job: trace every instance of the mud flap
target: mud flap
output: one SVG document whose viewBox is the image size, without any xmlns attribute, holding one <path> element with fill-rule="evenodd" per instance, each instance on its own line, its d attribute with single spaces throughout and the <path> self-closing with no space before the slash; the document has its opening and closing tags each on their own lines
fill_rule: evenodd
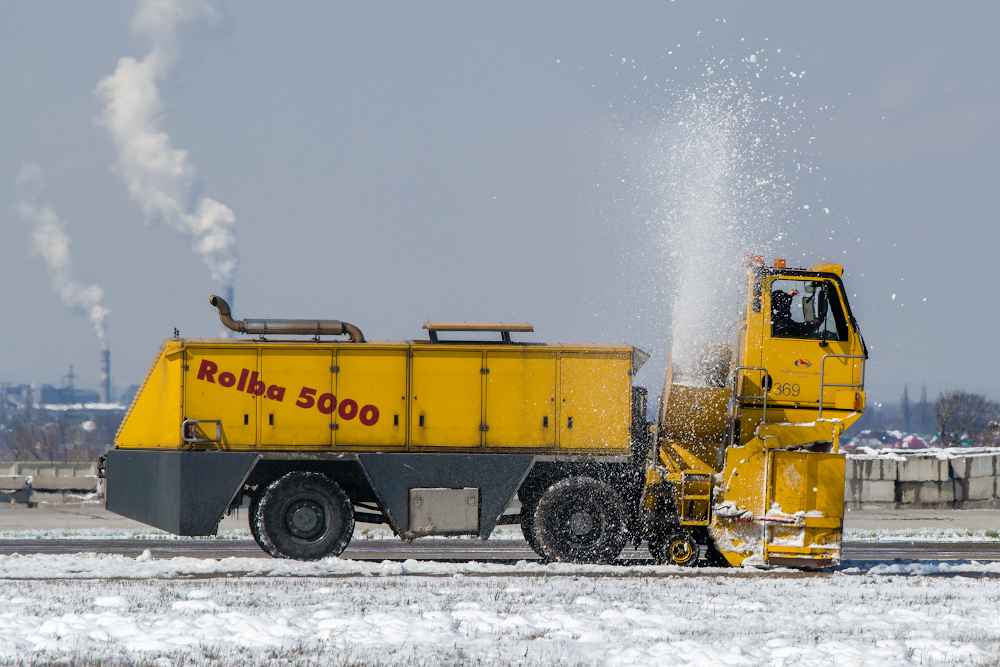
<svg viewBox="0 0 1000 667">
<path fill-rule="evenodd" d="M 478 536 L 483 539 L 488 538 L 497 524 L 498 518 L 512 499 L 531 469 L 534 459 L 533 455 L 500 454 L 496 455 L 484 454 L 461 455 L 453 454 L 372 454 L 358 454 L 358 459 L 375 492 L 391 526 L 399 534 L 405 536 L 410 532 L 409 507 L 409 489 L 423 487 L 456 489 L 477 487 L 480 491 Z"/>
<path fill-rule="evenodd" d="M 254 453 L 232 452 L 195 452 L 115 449 L 108 452 L 106 463 L 106 507 L 109 511 L 177 535 L 188 536 L 206 536 L 214 534 L 223 515 L 249 475 L 259 457 Z"/>
</svg>

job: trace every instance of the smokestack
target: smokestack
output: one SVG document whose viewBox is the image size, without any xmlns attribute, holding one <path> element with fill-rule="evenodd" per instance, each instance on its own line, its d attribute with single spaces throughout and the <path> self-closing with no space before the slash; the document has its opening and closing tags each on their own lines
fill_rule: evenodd
<svg viewBox="0 0 1000 667">
<path fill-rule="evenodd" d="M 100 403 L 110 403 L 110 349 L 101 350 L 100 384 L 99 389 Z"/>
</svg>

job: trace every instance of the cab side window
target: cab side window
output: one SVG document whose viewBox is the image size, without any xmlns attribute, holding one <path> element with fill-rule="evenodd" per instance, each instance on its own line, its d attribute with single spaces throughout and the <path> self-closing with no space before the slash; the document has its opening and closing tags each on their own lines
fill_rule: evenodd
<svg viewBox="0 0 1000 667">
<path fill-rule="evenodd" d="M 771 283 L 770 292 L 771 316 L 771 338 L 822 339 L 830 341 L 845 341 L 848 335 L 847 324 L 836 288 L 828 281 L 777 279 Z"/>
</svg>

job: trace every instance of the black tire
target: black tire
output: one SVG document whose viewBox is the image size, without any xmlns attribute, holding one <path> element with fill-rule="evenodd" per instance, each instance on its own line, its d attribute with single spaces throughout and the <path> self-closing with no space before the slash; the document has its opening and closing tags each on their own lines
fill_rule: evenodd
<svg viewBox="0 0 1000 667">
<path fill-rule="evenodd" d="M 627 540 L 624 505 L 618 493 L 604 482 L 588 477 L 571 477 L 552 485 L 541 497 L 535 512 L 534 531 L 546 557 L 555 561 L 578 563 L 611 563 L 619 555 Z"/>
<path fill-rule="evenodd" d="M 258 528 L 258 522 L 257 515 L 260 503 L 260 495 L 255 494 L 250 496 L 250 500 L 248 508 L 248 521 L 249 529 L 256 543 L 265 551 L 272 555 L 265 544 L 262 540 L 260 532 Z"/>
<path fill-rule="evenodd" d="M 260 536 L 259 545 L 274 557 L 301 560 L 315 560 L 338 555 L 345 549 L 353 534 L 354 520 L 352 503 L 339 485 L 320 473 L 299 471 L 289 473 L 269 485 L 261 497 L 256 515 L 257 530 Z"/>
<path fill-rule="evenodd" d="M 670 564 L 687 567 L 691 567 L 697 564 L 699 556 L 699 547 L 693 537 L 684 532 L 676 532 L 665 538 L 660 538 L 650 541 L 649 546 L 650 553 L 659 564 Z"/>
<path fill-rule="evenodd" d="M 534 520 L 535 514 L 538 504 L 538 497 L 531 498 L 533 499 L 522 500 L 521 512 L 520 513 L 521 520 L 520 525 L 522 533 L 529 546 L 540 556 L 543 558 L 547 557 L 539 540 L 535 532 L 535 525 Z"/>
<path fill-rule="evenodd" d="M 705 558 L 707 565 L 711 567 L 732 567 L 732 566 L 721 552 L 716 546 L 713 540 L 709 540 L 707 547 Z"/>
</svg>

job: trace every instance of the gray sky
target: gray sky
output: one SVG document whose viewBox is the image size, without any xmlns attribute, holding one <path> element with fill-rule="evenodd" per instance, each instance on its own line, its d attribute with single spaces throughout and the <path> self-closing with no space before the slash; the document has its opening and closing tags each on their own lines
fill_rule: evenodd
<svg viewBox="0 0 1000 667">
<path fill-rule="evenodd" d="M 702 85 L 708 60 L 741 59 L 763 48 L 778 66 L 807 73 L 792 84 L 801 109 L 807 161 L 816 171 L 795 185 L 790 220 L 775 253 L 808 266 L 823 260 L 845 263 L 848 292 L 870 349 L 869 388 L 876 399 L 896 400 L 901 390 L 967 388 L 1000 397 L 1000 361 L 991 348 L 1000 317 L 988 304 L 1000 232 L 993 195 L 998 180 L 1000 5 L 939 3 L 608 3 L 430 3 L 421 5 L 217 2 L 219 21 L 195 20 L 181 27 L 178 60 L 160 84 L 164 131 L 198 171 L 200 193 L 233 209 L 240 262 L 235 281 L 237 317 L 336 317 L 359 325 L 370 340 L 421 337 L 424 319 L 530 320 L 540 341 L 629 342 L 656 353 L 638 380 L 655 391 L 662 379 L 669 316 L 644 248 L 659 243 L 642 221 L 652 213 L 618 184 L 627 166 L 641 162 L 648 129 L 662 121 L 673 91 Z M 19 214 L 18 176 L 26 162 L 41 166 L 45 189 L 38 197 L 62 218 L 80 278 L 103 287 L 114 382 L 120 389 L 141 380 L 161 339 L 178 327 L 184 336 L 216 336 L 222 329 L 207 297 L 222 290 L 185 238 L 164 224 L 148 226 L 113 165 L 119 160 L 94 90 L 124 56 L 146 57 L 150 43 L 130 30 L 134 3 L 6 3 L 0 11 L 0 256 L 4 270 L 0 304 L 7 324 L 0 349 L 0 380 L 57 384 L 72 362 L 83 385 L 97 385 L 98 343 L 88 319 L 71 313 L 52 289 L 43 260 L 31 254 L 30 226 Z M 777 96 L 787 79 L 753 84 Z"/>
</svg>

